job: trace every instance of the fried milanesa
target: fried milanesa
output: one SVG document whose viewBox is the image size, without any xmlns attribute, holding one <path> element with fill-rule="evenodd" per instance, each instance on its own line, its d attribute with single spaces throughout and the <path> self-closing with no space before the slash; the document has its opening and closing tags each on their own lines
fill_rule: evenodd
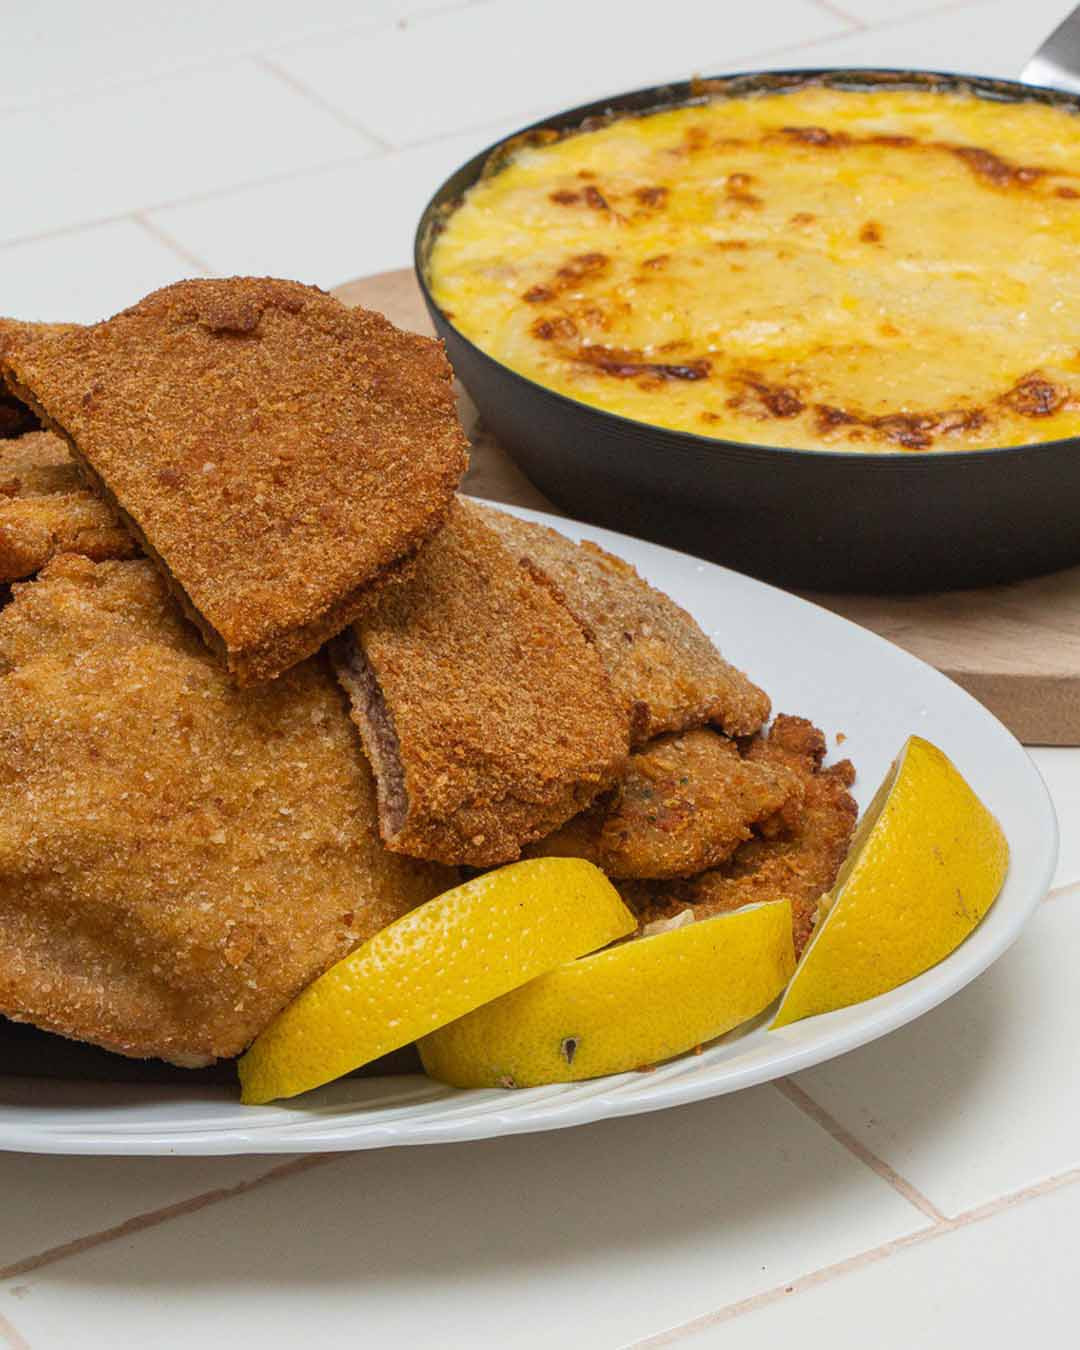
<svg viewBox="0 0 1080 1350">
<path fill-rule="evenodd" d="M 804 791 L 799 774 L 782 764 L 742 759 L 735 742 L 710 729 L 704 728 L 660 737 L 634 753 L 614 792 L 529 849 L 530 855 L 584 857 L 615 878 L 665 879 L 692 876 L 725 861 L 741 843 L 751 838 L 752 827 L 782 810 L 796 809 Z"/>
<path fill-rule="evenodd" d="M 0 364 L 10 348 L 16 344 L 73 331 L 77 325 L 63 324 L 35 323 L 0 317 Z M 8 393 L 2 373 L 0 373 L 0 439 L 21 435 L 40 426 L 38 419 L 27 405 Z"/>
<path fill-rule="evenodd" d="M 411 579 L 393 588 L 336 643 L 337 670 L 352 699 L 353 714 L 377 777 L 383 838 L 392 849 L 440 861 L 485 866 L 517 859 L 522 844 L 551 832 L 614 782 L 628 750 L 628 726 L 596 650 L 567 609 L 515 559 L 485 524 L 478 506 L 459 498 L 444 529 L 423 552 Z"/>
<path fill-rule="evenodd" d="M 633 744 L 643 744 L 660 733 L 683 730 L 712 721 L 731 737 L 755 733 L 769 717 L 769 701 L 767 695 L 723 659 L 692 617 L 672 600 L 646 583 L 631 565 L 588 542 L 577 544 L 553 530 L 486 507 L 485 517 L 509 547 L 550 583 L 594 637 L 614 686 L 631 716 Z"/>
<path fill-rule="evenodd" d="M 188 280 L 160 290 L 108 321 L 43 342 L 13 345 L 3 369 L 13 392 L 65 437 L 93 481 L 121 510 L 126 523 L 164 573 L 193 620 L 242 685 L 273 677 L 312 652 L 355 617 L 378 584 L 394 576 L 441 524 L 466 463 L 466 441 L 457 420 L 449 366 L 439 342 L 400 331 L 379 314 L 346 307 L 317 289 L 274 279 Z"/>
<path fill-rule="evenodd" d="M 801 780 L 805 791 L 801 806 L 783 810 L 771 821 L 767 837 L 757 837 L 741 845 L 727 864 L 691 879 L 657 886 L 627 885 L 623 896 L 639 914 L 643 924 L 672 917 L 690 905 L 701 919 L 751 903 L 789 897 L 793 905 L 793 922 L 796 953 L 801 953 L 812 932 L 819 898 L 830 889 L 847 854 L 857 819 L 857 806 L 849 790 L 855 778 L 850 760 L 822 767 L 826 747 L 824 735 L 803 718 L 778 715 L 767 737 L 756 738 L 747 751 L 749 762 L 792 769 Z"/>
<path fill-rule="evenodd" d="M 131 535 L 121 526 L 114 510 L 85 486 L 63 440 L 49 432 L 31 432 L 0 444 L 0 582 L 22 579 L 40 570 L 52 557 L 61 552 L 72 552 L 98 560 L 131 558 L 139 552 Z"/>
<path fill-rule="evenodd" d="M 20 584 L 0 619 L 0 1014 L 129 1055 L 154 1056 L 189 1065 L 235 1054 L 307 983 L 386 923 L 454 882 L 454 873 L 389 854 L 378 841 L 373 785 L 339 689 L 322 657 L 300 664 L 272 685 L 237 690 L 178 611 L 151 563 L 144 560 L 99 563 L 64 554 L 33 582 Z"/>
</svg>

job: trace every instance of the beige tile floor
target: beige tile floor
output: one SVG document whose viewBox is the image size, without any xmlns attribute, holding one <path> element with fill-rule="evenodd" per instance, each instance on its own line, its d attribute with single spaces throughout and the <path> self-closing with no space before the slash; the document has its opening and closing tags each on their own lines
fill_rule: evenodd
<svg viewBox="0 0 1080 1350">
<path fill-rule="evenodd" d="M 1080 1097 L 1074 1078 L 1080 1007 L 1071 962 L 1080 937 L 1080 750 L 1036 751 L 1060 812 L 1064 845 L 1055 890 L 1017 946 L 969 990 L 894 1036 L 789 1081 L 692 1107 L 544 1136 L 316 1159 L 77 1159 L 0 1155 L 0 1341 L 15 1347 L 347 1346 L 478 1347 L 689 1345 L 875 1347 L 1075 1343 L 1074 1253 L 1080 1229 Z M 90 322 L 177 276 L 261 271 L 327 284 L 409 262 L 411 225 L 443 173 L 519 120 L 638 83 L 758 65 L 903 64 L 1013 74 L 1069 7 L 1067 0 L 760 0 L 753 5 L 701 0 L 550 0 L 398 0 L 85 5 L 2 5 L 5 167 L 0 229 L 0 313 Z"/>
</svg>

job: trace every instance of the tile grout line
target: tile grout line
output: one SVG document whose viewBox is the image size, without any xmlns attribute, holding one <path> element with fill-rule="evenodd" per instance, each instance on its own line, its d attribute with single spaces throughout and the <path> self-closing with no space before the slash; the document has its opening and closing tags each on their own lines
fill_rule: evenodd
<svg viewBox="0 0 1080 1350">
<path fill-rule="evenodd" d="M 447 3 L 434 3 L 397 19 L 389 17 L 374 23 L 350 23 L 302 35 L 291 35 L 266 47 L 251 48 L 240 45 L 216 53 L 212 59 L 191 58 L 146 74 L 123 76 L 103 86 L 89 86 L 66 96 L 54 89 L 21 100 L 0 110 L 0 119 L 40 109 L 44 105 L 69 107 L 111 95 L 149 88 L 161 82 L 224 69 L 231 64 L 258 59 L 263 52 L 281 52 L 352 37 L 381 35 L 389 31 L 465 10 L 492 0 L 447 0 Z"/>
<path fill-rule="evenodd" d="M 444 132 L 413 142 L 390 146 L 383 152 L 374 144 L 363 151 L 295 169 L 286 170 L 216 188 L 194 192 L 181 197 L 161 200 L 141 206 L 5 239 L 0 238 L 0 250 L 45 242 L 128 220 L 137 215 L 149 219 L 151 214 L 206 203 L 260 189 L 370 163 L 380 163 L 395 156 L 422 150 L 459 136 L 490 132 L 497 140 L 497 129 L 503 125 L 502 121 L 492 120 L 473 127 Z M 475 4 L 487 4 L 492 0 L 471 0 Z"/>
<path fill-rule="evenodd" d="M 151 213 L 185 207 L 243 192 L 286 182 L 389 157 L 368 152 L 348 155 L 299 169 L 287 170 L 230 185 L 226 187 L 192 193 L 186 196 L 158 201 L 138 208 L 121 210 L 108 215 L 86 219 L 72 224 L 57 226 L 33 233 L 0 240 L 0 250 L 49 241 L 128 220 L 135 214 L 147 215 Z"/>
<path fill-rule="evenodd" d="M 152 221 L 142 211 L 135 211 L 129 218 L 163 245 L 167 247 L 179 257 L 206 275 L 213 275 L 213 269 L 202 259 L 192 252 L 158 224 Z"/>
<path fill-rule="evenodd" d="M 1060 885 L 1049 890 L 1043 900 L 1043 903 L 1059 898 L 1062 898 L 1072 892 L 1080 889 L 1080 880 L 1067 882 Z"/>
<path fill-rule="evenodd" d="M 934 1238 L 951 1229 L 944 1227 L 931 1227 L 890 1241 L 797 1278 L 791 1281 L 729 1304 L 711 1313 L 704 1314 L 687 1322 L 630 1344 L 625 1350 L 653 1350 L 672 1345 L 699 1331 L 728 1322 L 744 1314 L 767 1306 L 850 1272 L 864 1268 L 886 1259 L 898 1251 Z"/>
<path fill-rule="evenodd" d="M 677 1326 L 632 1343 L 623 1350 L 653 1350 L 672 1345 L 705 1328 L 720 1325 L 737 1317 L 889 1258 L 902 1250 L 941 1238 L 958 1230 L 989 1219 L 1001 1212 L 1080 1182 L 1080 1168 L 1076 1168 L 973 1208 L 943 1222 L 891 1240 L 782 1284 L 730 1304 Z"/>
<path fill-rule="evenodd" d="M 31 1350 L 29 1344 L 12 1323 L 0 1312 L 0 1341 L 7 1344 L 11 1350 Z"/>
<path fill-rule="evenodd" d="M 866 22 L 849 13 L 833 0 L 815 0 L 816 5 L 833 16 L 840 19 L 848 24 L 853 32 L 866 30 L 867 26 Z"/>
<path fill-rule="evenodd" d="M 782 54 L 787 51 L 812 50 L 839 39 L 859 35 L 886 33 L 914 24 L 965 9 L 980 9 L 990 4 L 993 0 L 947 0 L 936 7 L 869 24 L 865 28 L 808 39 L 790 46 L 774 47 L 759 55 Z"/>
<path fill-rule="evenodd" d="M 838 1143 L 872 1171 L 910 1204 L 936 1225 L 946 1224 L 950 1221 L 923 1193 L 858 1139 L 815 1101 L 788 1076 L 774 1081 L 773 1086 L 792 1104 L 812 1120 Z"/>
<path fill-rule="evenodd" d="M 133 1216 L 107 1228 L 54 1246 L 0 1267 L 0 1282 L 30 1273 L 60 1260 L 125 1237 L 246 1194 L 263 1186 L 339 1161 L 351 1155 L 346 1153 L 317 1153 L 303 1156 L 278 1165 L 259 1175 L 226 1187 L 216 1188 L 164 1207 Z"/>
<path fill-rule="evenodd" d="M 387 140 L 352 118 L 336 105 L 319 94 L 308 85 L 265 55 L 261 54 L 252 58 L 255 64 L 266 73 L 282 82 L 294 92 L 334 118 L 341 126 L 363 136 L 384 152 L 395 148 Z"/>
</svg>

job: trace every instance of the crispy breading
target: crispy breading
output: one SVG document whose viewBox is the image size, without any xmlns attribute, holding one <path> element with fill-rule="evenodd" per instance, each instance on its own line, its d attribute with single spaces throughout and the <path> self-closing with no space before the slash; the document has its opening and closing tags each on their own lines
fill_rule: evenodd
<svg viewBox="0 0 1080 1350">
<path fill-rule="evenodd" d="M 722 657 L 692 617 L 668 597 L 649 585 L 630 564 L 589 542 L 577 544 L 552 529 L 485 507 L 486 518 L 512 550 L 550 583 L 594 637 L 615 687 L 631 718 L 633 744 L 642 744 L 661 734 L 714 722 L 730 737 L 755 733 L 769 717 L 769 697 Z"/>
<path fill-rule="evenodd" d="M 438 861 L 485 866 L 517 859 L 522 844 L 548 834 L 611 785 L 623 766 L 628 748 L 628 725 L 596 650 L 567 609 L 517 561 L 485 524 L 478 506 L 459 498 L 444 529 L 423 551 L 411 580 L 391 589 L 336 645 L 336 661 L 378 782 L 382 836 L 391 848 Z"/>
<path fill-rule="evenodd" d="M 762 763 L 742 758 L 735 742 L 707 727 L 663 736 L 631 754 L 626 771 L 612 793 L 527 850 L 530 856 L 566 856 L 587 858 L 615 879 L 633 878 L 664 879 L 693 876 L 726 860 L 742 842 L 751 839 L 753 826 L 798 803 L 804 793 L 799 775 L 785 765 Z"/>
<path fill-rule="evenodd" d="M 138 546 L 107 503 L 86 488 L 63 440 L 49 432 L 39 431 L 0 443 L 0 582 L 23 579 L 40 570 L 56 553 L 73 552 L 99 561 L 137 556 Z"/>
<path fill-rule="evenodd" d="M 69 324 L 35 323 L 8 318 L 0 317 L 0 364 L 9 349 L 16 344 L 73 331 L 77 326 Z M 21 435 L 40 427 L 37 416 L 23 403 L 8 392 L 3 375 L 0 368 L 0 439 Z"/>
<path fill-rule="evenodd" d="M 747 750 L 748 762 L 794 770 L 803 783 L 804 795 L 800 810 L 779 812 L 766 837 L 756 837 L 741 845 L 727 864 L 689 880 L 651 886 L 630 884 L 619 889 L 644 924 L 676 915 L 689 905 L 701 919 L 752 903 L 789 897 L 792 901 L 795 948 L 800 955 L 813 931 L 819 898 L 830 889 L 848 852 L 859 811 L 850 791 L 855 771 L 848 759 L 822 768 L 826 748 L 824 735 L 804 718 L 778 715 L 767 737 L 756 737 Z"/>
<path fill-rule="evenodd" d="M 378 840 L 374 787 L 339 689 L 322 656 L 300 664 L 272 684 L 238 690 L 180 614 L 153 566 L 146 560 L 98 563 L 64 554 L 31 582 L 20 584 L 0 619 L 0 1014 L 119 1052 L 191 1064 L 238 1053 L 302 987 L 384 925 L 455 882 L 456 873 L 391 855 Z"/>
<path fill-rule="evenodd" d="M 274 677 L 340 631 L 441 525 L 466 464 L 467 443 L 457 419 L 449 365 L 440 342 L 402 332 L 377 313 L 346 307 L 315 288 L 271 278 L 183 281 L 155 293 L 110 320 L 48 341 L 14 345 L 3 368 L 13 391 L 67 438 L 76 456 L 165 574 L 191 617 L 242 685 Z"/>
</svg>

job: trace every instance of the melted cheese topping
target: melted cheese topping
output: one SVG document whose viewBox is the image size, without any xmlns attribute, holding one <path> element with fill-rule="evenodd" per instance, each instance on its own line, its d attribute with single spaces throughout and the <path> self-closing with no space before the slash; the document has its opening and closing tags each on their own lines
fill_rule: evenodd
<svg viewBox="0 0 1080 1350">
<path fill-rule="evenodd" d="M 545 144 L 525 144 L 472 188 L 448 219 L 430 254 L 429 279 L 435 299 L 457 328 L 493 357 L 557 392 L 640 421 L 738 441 L 817 449 L 921 451 L 1021 444 L 1080 434 L 1080 119 L 1061 109 L 1032 103 L 1000 103 L 961 93 L 895 89 L 861 92 L 806 86 L 789 92 L 724 99 L 610 123 Z"/>
</svg>

